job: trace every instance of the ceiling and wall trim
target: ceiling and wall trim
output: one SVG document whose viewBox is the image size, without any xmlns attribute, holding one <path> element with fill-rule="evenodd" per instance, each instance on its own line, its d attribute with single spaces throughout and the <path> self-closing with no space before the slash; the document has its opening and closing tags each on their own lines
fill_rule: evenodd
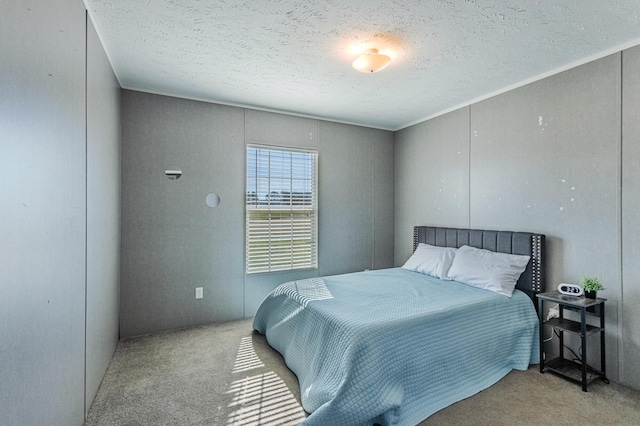
<svg viewBox="0 0 640 426">
<path fill-rule="evenodd" d="M 131 90 L 147 93 L 222 105 L 250 109 L 259 111 L 284 114 L 304 118 L 315 119 L 351 125 L 360 126 L 381 130 L 392 131 L 398 131 L 403 129 L 482 101 L 518 88 L 591 62 L 630 48 L 640 45 L 640 38 L 631 42 L 625 43 L 563 66 L 482 96 L 414 121 L 406 123 L 399 127 L 382 127 L 367 125 L 361 123 L 338 120 L 332 118 L 303 114 L 293 111 L 289 111 L 244 104 L 214 101 L 203 98 L 184 96 L 168 92 L 142 90 L 138 88 L 125 86 L 121 84 L 122 89 Z"/>
<path fill-rule="evenodd" d="M 122 66 L 122 56 L 119 63 L 116 58 L 121 52 L 122 46 L 114 42 L 114 28 L 132 28 L 119 26 L 121 19 L 131 18 L 138 10 L 134 7 L 146 7 L 151 12 L 170 6 L 176 10 L 177 31 L 184 30 L 193 15 L 182 16 L 186 11 L 201 6 L 189 0 L 150 0 L 145 6 L 132 6 L 122 15 L 105 16 L 105 5 L 116 10 L 124 4 L 117 1 L 95 0 L 83 0 L 92 21 L 96 22 L 96 31 L 106 51 L 120 85 L 124 89 L 236 107 L 251 109 L 391 131 L 397 131 L 509 91 L 640 44 L 640 36 L 627 32 L 615 32 L 616 28 L 640 22 L 640 8 L 634 9 L 632 1 L 618 0 L 606 6 L 612 12 L 602 18 L 602 25 L 595 25 L 590 17 L 595 17 L 602 6 L 600 2 L 577 3 L 573 0 L 565 0 L 544 5 L 507 2 L 500 0 L 467 0 L 463 3 L 440 1 L 423 6 L 430 12 L 420 17 L 425 25 L 437 25 L 444 9 L 455 14 L 443 27 L 437 27 L 422 38 L 415 35 L 415 21 L 408 18 L 416 7 L 422 7 L 419 2 L 403 3 L 401 8 L 396 2 L 380 0 L 380 6 L 395 8 L 388 18 L 388 22 L 377 16 L 367 16 L 357 32 L 344 29 L 347 25 L 357 23 L 355 18 L 342 18 L 342 8 L 358 9 L 361 2 L 356 1 L 353 5 L 343 5 L 333 1 L 325 5 L 315 6 L 296 1 L 270 0 L 256 6 L 236 5 L 239 15 L 238 22 L 256 23 L 255 10 L 263 5 L 272 13 L 279 7 L 283 17 L 291 13 L 296 18 L 306 19 L 302 24 L 316 24 L 316 18 L 311 14 L 319 11 L 329 18 L 341 17 L 330 24 L 345 37 L 357 38 L 364 34 L 361 29 L 369 26 L 373 38 L 388 33 L 393 35 L 404 34 L 406 39 L 413 37 L 412 46 L 403 46 L 399 43 L 401 51 L 388 70 L 381 71 L 380 75 L 388 74 L 387 80 L 375 80 L 389 87 L 390 81 L 403 79 L 408 71 L 410 77 L 421 78 L 412 84 L 423 85 L 432 77 L 429 73 L 431 65 L 416 61 L 413 56 L 418 55 L 424 39 L 430 39 L 430 48 L 436 39 L 437 48 L 446 49 L 426 59 L 435 63 L 451 60 L 453 50 L 465 59 L 476 46 L 467 42 L 476 38 L 485 39 L 480 48 L 486 48 L 494 41 L 492 31 L 502 34 L 498 41 L 508 39 L 512 28 L 516 28 L 515 34 L 523 37 L 524 42 L 519 50 L 513 50 L 519 57 L 536 61 L 547 56 L 556 58 L 548 62 L 552 65 L 562 61 L 562 52 L 573 52 L 574 43 L 578 43 L 581 52 L 596 52 L 578 59 L 567 56 L 568 63 L 520 80 L 511 71 L 509 63 L 517 62 L 514 57 L 498 57 L 501 62 L 492 65 L 490 69 L 469 69 L 469 63 L 463 63 L 465 73 L 459 74 L 456 81 L 448 81 L 455 92 L 457 86 L 466 84 L 477 75 L 484 79 L 484 84 L 489 90 L 479 96 L 473 96 L 485 90 L 482 86 L 476 92 L 469 90 L 469 99 L 464 99 L 464 95 L 451 93 L 452 105 L 447 107 L 447 91 L 433 94 L 435 101 L 430 97 L 432 92 L 413 92 L 403 85 L 397 94 L 381 91 L 380 100 L 366 96 L 360 100 L 367 110 L 363 115 L 351 114 L 356 108 L 343 99 L 341 108 L 328 109 L 316 114 L 311 106 L 307 112 L 294 108 L 280 108 L 276 100 L 270 106 L 263 95 L 256 103 L 218 98 L 203 91 L 181 92 L 170 87 L 154 84 L 129 84 L 118 65 Z M 422 108 L 416 104 L 418 98 L 424 105 L 424 114 L 403 115 L 406 119 L 383 115 L 396 113 L 383 112 L 379 117 L 376 112 L 384 111 L 382 104 L 388 104 L 388 111 L 393 110 L 411 97 L 407 93 L 413 94 L 413 111 Z M 345 61 L 339 68 L 336 82 L 340 83 L 341 77 L 348 78 L 350 82 L 370 89 L 372 82 L 368 75 L 362 75 L 363 80 L 355 80 L 347 73 L 354 72 L 349 61 Z M 346 49 L 344 44 L 338 53 L 335 45 L 330 49 L 323 45 L 325 57 L 330 54 L 334 66 L 344 58 Z M 225 32 L 216 33 L 207 20 L 218 19 L 210 10 L 208 15 L 202 15 L 202 24 L 205 31 L 213 31 L 213 38 Z M 280 21 L 266 20 L 263 27 L 257 28 L 254 40 L 259 40 L 262 34 L 272 35 L 269 25 Z M 157 37 L 157 27 L 151 26 L 142 34 L 150 39 Z M 284 27 L 277 30 L 287 31 L 289 36 L 306 27 L 300 26 L 292 29 Z M 216 12 L 221 11 L 230 13 L 228 6 L 207 6 Z M 279 104 L 293 106 L 296 102 L 282 101 L 289 96 L 283 93 Z M 489 88 L 501 85 L 500 81 L 516 81 L 496 90 Z M 443 29 L 447 30 L 455 26 L 455 34 L 438 34 Z M 413 30 L 399 27 L 402 18 L 408 26 L 414 25 Z M 140 33 L 132 33 L 132 43 L 139 41 Z M 302 84 L 303 78 L 293 71 L 298 84 Z M 380 30 L 371 27 L 371 21 L 375 18 Z M 353 94 L 344 94 L 345 98 L 365 92 L 354 90 Z M 417 64 L 420 68 L 419 76 L 411 70 Z M 550 33 L 540 38 L 540 27 Z M 288 77 L 284 76 L 277 84 L 287 84 Z M 436 107 L 430 113 L 428 104 L 432 101 Z M 305 12 L 304 16 L 297 8 L 304 4 Z M 452 63 L 450 69 L 454 73 L 458 64 Z M 147 20 L 152 21 L 161 19 L 150 15 Z M 495 77 L 492 83 L 487 83 L 487 76 Z M 615 46 L 599 50 L 608 43 Z M 173 23 L 173 14 L 165 18 Z M 322 90 L 312 85 L 310 91 Z M 385 27 L 393 29 L 395 24 L 396 30 L 385 31 Z M 173 37 L 172 29 L 167 29 L 168 34 Z M 228 28 L 235 28 L 235 20 Z M 547 64 L 540 64 L 540 69 L 544 69 Z M 569 18 L 565 24 L 561 18 Z M 263 86 L 259 80 L 256 87 Z M 496 44 L 495 51 L 501 50 Z M 631 39 L 620 43 L 627 37 Z M 426 61 L 422 55 L 419 60 Z M 310 99 L 309 104 L 313 104 L 314 100 Z M 229 46 L 233 53 L 234 46 Z"/>
<path fill-rule="evenodd" d="M 544 79 L 546 78 L 583 65 L 636 46 L 640 45 L 640 38 L 630 42 L 624 43 L 614 47 L 595 54 L 570 63 L 566 65 L 506 87 L 447 109 L 412 122 L 410 122 L 397 129 L 386 129 L 388 130 L 397 131 L 434 118 L 493 97 Z"/>
</svg>

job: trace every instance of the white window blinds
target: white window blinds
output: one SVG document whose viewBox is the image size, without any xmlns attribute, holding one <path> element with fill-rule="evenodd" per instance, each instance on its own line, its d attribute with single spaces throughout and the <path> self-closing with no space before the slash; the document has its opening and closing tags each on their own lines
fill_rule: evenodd
<svg viewBox="0 0 640 426">
<path fill-rule="evenodd" d="M 256 146 L 247 146 L 246 184 L 246 242 L 247 248 L 246 269 L 247 273 L 267 272 L 317 267 L 317 154 L 312 151 L 298 151 Z"/>
</svg>

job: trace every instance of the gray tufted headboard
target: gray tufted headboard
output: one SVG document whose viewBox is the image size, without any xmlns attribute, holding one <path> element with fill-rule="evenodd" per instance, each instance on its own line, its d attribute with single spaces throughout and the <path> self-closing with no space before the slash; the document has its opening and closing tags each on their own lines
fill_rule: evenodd
<svg viewBox="0 0 640 426">
<path fill-rule="evenodd" d="M 459 228 L 449 228 L 425 226 L 414 226 L 413 250 L 415 250 L 419 243 L 424 243 L 436 246 L 451 247 L 458 248 L 464 245 L 505 253 L 531 256 L 529 263 L 517 283 L 516 288 L 525 292 L 531 297 L 536 307 L 535 293 L 545 292 L 545 235 L 525 232 L 479 230 Z"/>
</svg>

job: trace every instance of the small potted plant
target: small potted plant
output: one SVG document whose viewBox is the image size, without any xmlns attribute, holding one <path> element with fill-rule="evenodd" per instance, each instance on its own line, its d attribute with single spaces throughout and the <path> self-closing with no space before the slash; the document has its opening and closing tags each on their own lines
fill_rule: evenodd
<svg viewBox="0 0 640 426">
<path fill-rule="evenodd" d="M 604 290 L 605 288 L 600 282 L 598 278 L 594 277 L 586 277 L 581 281 L 581 285 L 583 288 L 585 293 L 585 297 L 592 299 L 595 299 L 598 290 Z"/>
</svg>

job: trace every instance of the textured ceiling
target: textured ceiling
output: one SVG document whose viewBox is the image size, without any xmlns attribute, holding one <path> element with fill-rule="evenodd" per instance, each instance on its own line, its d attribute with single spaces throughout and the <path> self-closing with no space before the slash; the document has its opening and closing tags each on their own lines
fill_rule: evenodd
<svg viewBox="0 0 640 426">
<path fill-rule="evenodd" d="M 337 0 L 315 1 L 279 0 L 84 0 L 122 86 L 130 89 L 327 119 L 385 129 L 396 130 L 523 83 L 640 43 L 640 2 L 636 0 Z M 350 68 L 358 52 L 373 46 L 393 57 L 392 63 L 380 73 L 364 74 Z"/>
</svg>

